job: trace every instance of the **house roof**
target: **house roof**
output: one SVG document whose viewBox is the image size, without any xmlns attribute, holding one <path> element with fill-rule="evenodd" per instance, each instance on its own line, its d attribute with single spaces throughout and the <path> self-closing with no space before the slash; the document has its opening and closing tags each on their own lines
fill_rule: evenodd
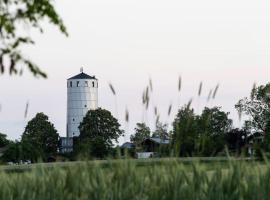
<svg viewBox="0 0 270 200">
<path fill-rule="evenodd" d="M 126 142 L 120 147 L 123 148 L 129 148 L 127 149 L 135 148 L 135 144 L 134 144 L 130 142 Z"/>
<path fill-rule="evenodd" d="M 155 143 L 160 144 L 170 144 L 170 140 L 168 139 L 154 138 L 149 138 L 145 140 L 149 140 Z"/>
<path fill-rule="evenodd" d="M 79 79 L 93 79 L 97 80 L 95 76 L 91 76 L 85 73 L 81 72 L 81 73 L 74 76 L 68 79 L 68 80 Z"/>
</svg>

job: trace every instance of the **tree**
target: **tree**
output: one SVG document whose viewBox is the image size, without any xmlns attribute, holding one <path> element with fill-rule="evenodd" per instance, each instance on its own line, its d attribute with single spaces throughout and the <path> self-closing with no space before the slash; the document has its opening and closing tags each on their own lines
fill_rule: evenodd
<svg viewBox="0 0 270 200">
<path fill-rule="evenodd" d="M 156 130 L 154 131 L 152 136 L 155 137 L 156 137 L 160 138 L 164 140 L 164 139 L 168 139 L 169 137 L 168 128 L 168 124 L 163 124 L 160 122 L 158 122 L 156 126 Z"/>
<path fill-rule="evenodd" d="M 269 84 L 260 86 L 258 87 L 254 86 L 254 88 L 252 89 L 250 97 L 246 97 L 240 100 L 235 106 L 241 116 L 242 112 L 243 113 L 251 117 L 250 126 L 250 127 L 256 131 L 260 131 L 261 132 L 266 133 L 270 131 L 270 82 Z"/>
<path fill-rule="evenodd" d="M 1 159 L 6 162 L 14 162 L 18 163 L 21 159 L 21 147 L 19 142 L 17 141 L 10 143 L 7 150 L 4 153 Z"/>
<path fill-rule="evenodd" d="M 254 133 L 255 131 L 256 133 L 256 128 L 255 130 L 252 124 L 252 121 L 248 120 L 245 120 L 243 126 L 242 130 L 243 129 L 246 133 L 247 131 L 247 135 L 248 133 L 249 135 Z"/>
<path fill-rule="evenodd" d="M 228 118 L 229 113 L 222 112 L 220 107 L 208 108 L 204 109 L 201 115 L 195 115 L 193 110 L 189 106 L 185 106 L 179 110 L 177 115 L 173 123 L 173 135 L 172 140 L 175 150 L 175 152 L 181 156 L 185 156 L 187 155 L 191 156 L 194 154 L 206 156 L 215 155 L 219 152 L 223 150 L 226 143 L 225 138 L 226 133 L 231 130 L 232 124 L 232 120 Z"/>
<path fill-rule="evenodd" d="M 173 123 L 173 130 L 172 141 L 174 148 L 175 153 L 176 155 L 185 156 L 190 156 L 194 153 L 196 140 L 196 134 L 197 130 L 196 117 L 193 109 L 191 109 L 189 105 L 182 107 L 178 112 L 177 115 Z"/>
<path fill-rule="evenodd" d="M 29 148 L 33 148 L 31 146 L 27 146 L 21 142 L 16 140 L 15 142 L 10 142 L 10 143 L 7 147 L 7 148 L 4 152 L 3 157 L 2 155 L 1 159 L 6 162 L 11 162 L 20 163 L 20 161 L 24 161 L 29 160 L 35 151 L 35 150 Z"/>
<path fill-rule="evenodd" d="M 208 108 L 206 107 L 203 111 L 201 115 L 197 117 L 197 123 L 198 127 L 197 127 L 199 135 L 198 138 L 198 144 L 197 148 L 200 153 L 205 156 L 207 156 L 214 155 L 223 150 L 226 143 L 225 139 L 226 133 L 230 131 L 232 127 L 232 120 L 228 118 L 229 113 L 222 112 L 220 107 Z"/>
<path fill-rule="evenodd" d="M 242 153 L 242 149 L 248 144 L 248 132 L 244 129 L 233 129 L 227 133 L 226 136 L 226 142 L 229 150 L 230 150 L 237 153 L 237 154 L 241 154 Z"/>
<path fill-rule="evenodd" d="M 48 159 L 48 157 L 56 155 L 57 153 L 58 144 L 59 136 L 53 124 L 48 120 L 48 116 L 42 113 L 37 113 L 35 117 L 31 120 L 28 123 L 22 136 L 22 138 L 21 143 L 24 155 L 33 161 L 37 161 L 39 159 L 44 159 L 42 160 Z"/>
<path fill-rule="evenodd" d="M 79 141 L 79 145 L 81 149 L 81 153 L 85 153 L 93 157 L 99 158 L 103 158 L 109 155 L 113 148 L 113 142 L 118 142 L 118 138 L 123 135 L 123 130 L 120 129 L 120 125 L 117 119 L 113 117 L 109 111 L 104 109 L 99 108 L 97 109 L 88 111 L 82 122 L 79 127 L 80 132 Z"/>
<path fill-rule="evenodd" d="M 258 133 L 258 134 L 262 134 L 263 138 L 262 142 L 256 147 L 258 147 L 257 151 L 270 151 L 270 83 L 267 83 L 269 84 L 258 86 L 258 87 L 254 85 L 253 89 L 252 89 L 250 97 L 246 97 L 240 100 L 235 106 L 241 117 L 242 113 L 252 118 L 250 120 L 246 122 L 246 127 L 250 130 L 251 134 Z"/>
<path fill-rule="evenodd" d="M 0 133 L 0 148 L 7 146 L 10 142 L 7 138 L 7 135 Z"/>
<path fill-rule="evenodd" d="M 143 141 L 145 139 L 150 137 L 151 131 L 149 127 L 144 123 L 137 123 L 135 129 L 135 134 L 130 137 L 131 142 L 133 142 L 135 144 L 137 148 L 140 148 Z"/>
<path fill-rule="evenodd" d="M 221 111 L 221 109 L 220 107 L 208 108 L 206 107 L 203 111 L 200 117 L 200 121 L 199 125 L 204 131 L 210 133 L 208 134 L 215 135 L 224 134 L 231 130 L 232 126 L 232 120 L 228 118 L 229 113 L 227 112 Z"/>
<path fill-rule="evenodd" d="M 42 33 L 43 33 L 41 22 L 46 19 L 52 24 L 58 27 L 62 33 L 67 34 L 66 28 L 63 23 L 62 20 L 57 13 L 52 3 L 54 0 L 1 0 L 0 3 L 0 73 L 4 73 L 8 67 L 9 69 L 9 74 L 22 74 L 23 70 L 23 66 L 27 66 L 34 76 L 40 76 L 46 78 L 46 74 L 35 64 L 24 56 L 21 51 L 21 46 L 24 44 L 30 45 L 35 43 L 34 42 L 29 35 L 24 32 L 25 27 L 37 29 Z"/>
</svg>

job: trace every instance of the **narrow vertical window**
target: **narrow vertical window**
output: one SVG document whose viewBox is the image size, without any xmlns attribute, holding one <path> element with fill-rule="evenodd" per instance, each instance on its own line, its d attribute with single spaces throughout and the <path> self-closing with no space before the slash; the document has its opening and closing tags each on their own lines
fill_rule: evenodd
<svg viewBox="0 0 270 200">
<path fill-rule="evenodd" d="M 88 87 L 88 81 L 85 81 L 85 86 Z"/>
<path fill-rule="evenodd" d="M 72 81 L 70 81 L 70 87 L 72 87 Z"/>
<path fill-rule="evenodd" d="M 79 81 L 77 81 L 77 87 L 79 87 Z"/>
<path fill-rule="evenodd" d="M 93 80 L 92 85 L 92 87 L 95 87 L 95 84 Z"/>
</svg>

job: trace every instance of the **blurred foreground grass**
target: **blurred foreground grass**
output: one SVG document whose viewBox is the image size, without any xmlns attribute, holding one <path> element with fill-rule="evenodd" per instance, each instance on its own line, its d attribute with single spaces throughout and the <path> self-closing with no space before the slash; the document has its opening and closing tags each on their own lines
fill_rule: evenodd
<svg viewBox="0 0 270 200">
<path fill-rule="evenodd" d="M 155 200 L 162 199 L 211 199 L 215 200 L 220 199 L 244 199 L 261 200 L 270 198 L 270 165 L 266 162 L 261 163 L 253 161 L 233 160 L 211 160 L 205 161 L 170 159 L 163 160 L 141 160 L 95 161 L 59 164 L 43 164 L 31 166 L 25 167 L 22 173 L 13 172 L 9 171 L 17 167 L 2 168 L 0 175 L 0 199 L 25 199 L 29 200 L 48 199 L 63 199 L 67 200 L 80 199 L 145 199 L 151 199 Z"/>
</svg>

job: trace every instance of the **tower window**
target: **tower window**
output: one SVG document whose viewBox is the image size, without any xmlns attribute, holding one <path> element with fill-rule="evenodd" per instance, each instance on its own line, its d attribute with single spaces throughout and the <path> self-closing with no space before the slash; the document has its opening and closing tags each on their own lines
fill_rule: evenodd
<svg viewBox="0 0 270 200">
<path fill-rule="evenodd" d="M 88 87 L 88 81 L 85 81 L 85 86 Z"/>
<path fill-rule="evenodd" d="M 72 81 L 70 81 L 70 87 L 72 87 Z"/>
<path fill-rule="evenodd" d="M 74 117 L 73 120 L 74 121 L 75 121 Z"/>
<path fill-rule="evenodd" d="M 79 81 L 77 81 L 77 87 L 79 87 Z"/>
<path fill-rule="evenodd" d="M 92 85 L 94 88 L 95 86 L 95 84 L 93 80 Z"/>
<path fill-rule="evenodd" d="M 86 108 L 87 106 L 88 105 L 83 106 Z"/>
</svg>

